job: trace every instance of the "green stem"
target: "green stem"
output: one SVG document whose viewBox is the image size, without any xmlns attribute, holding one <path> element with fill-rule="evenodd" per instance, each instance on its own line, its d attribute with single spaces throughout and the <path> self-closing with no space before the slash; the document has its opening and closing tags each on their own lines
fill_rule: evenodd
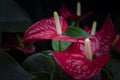
<svg viewBox="0 0 120 80">
<path fill-rule="evenodd" d="M 63 50 L 61 49 L 62 45 L 61 47 L 61 41 L 59 39 L 59 51 Z"/>
</svg>

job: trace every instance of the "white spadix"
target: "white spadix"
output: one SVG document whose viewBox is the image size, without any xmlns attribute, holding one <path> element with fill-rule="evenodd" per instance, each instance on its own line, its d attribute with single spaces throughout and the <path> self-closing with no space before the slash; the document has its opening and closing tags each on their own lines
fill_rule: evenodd
<svg viewBox="0 0 120 80">
<path fill-rule="evenodd" d="M 97 22 L 95 21 L 94 20 L 92 27 L 91 34 L 94 35 L 95 35 L 96 31 Z"/>
<path fill-rule="evenodd" d="M 77 2 L 76 12 L 77 16 L 81 16 L 81 3 L 79 2 Z"/>
<path fill-rule="evenodd" d="M 58 13 L 55 11 L 53 15 L 54 15 L 55 22 L 57 33 L 61 35 L 62 33 L 60 23 Z"/>
<path fill-rule="evenodd" d="M 86 57 L 88 60 L 92 60 L 92 55 L 93 57 L 90 44 L 90 41 L 87 37 L 85 40 L 85 49 Z"/>
</svg>

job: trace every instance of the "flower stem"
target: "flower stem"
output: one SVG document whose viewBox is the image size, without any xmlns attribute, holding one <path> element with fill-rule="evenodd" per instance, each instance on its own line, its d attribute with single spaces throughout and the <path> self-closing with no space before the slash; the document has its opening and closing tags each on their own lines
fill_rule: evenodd
<svg viewBox="0 0 120 80">
<path fill-rule="evenodd" d="M 61 47 L 62 47 L 60 39 L 58 44 L 59 46 L 59 51 L 62 51 Z"/>
</svg>

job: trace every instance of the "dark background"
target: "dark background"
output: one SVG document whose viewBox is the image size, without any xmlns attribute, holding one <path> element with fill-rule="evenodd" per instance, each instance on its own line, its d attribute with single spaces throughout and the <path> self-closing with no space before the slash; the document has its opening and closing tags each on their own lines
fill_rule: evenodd
<svg viewBox="0 0 120 80">
<path fill-rule="evenodd" d="M 84 13 L 88 11 L 93 11 L 95 14 L 100 15 L 104 15 L 111 14 L 114 18 L 114 16 L 119 15 L 120 5 L 119 7 L 120 3 L 118 1 L 114 0 L 15 0 L 18 2 L 25 8 L 30 15 L 34 22 L 35 21 L 36 21 L 42 18 L 51 16 L 55 10 L 58 11 L 59 11 L 61 5 L 64 4 L 68 6 L 72 11 L 75 11 L 76 10 L 75 6 L 76 8 L 76 2 L 79 1 L 81 2 L 82 9 L 82 13 Z"/>
</svg>

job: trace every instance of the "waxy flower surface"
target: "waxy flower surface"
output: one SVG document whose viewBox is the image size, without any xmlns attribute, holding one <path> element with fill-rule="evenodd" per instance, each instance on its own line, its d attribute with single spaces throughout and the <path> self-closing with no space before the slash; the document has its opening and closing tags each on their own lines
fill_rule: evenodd
<svg viewBox="0 0 120 80">
<path fill-rule="evenodd" d="M 88 60 L 85 55 L 86 55 L 85 50 L 85 46 L 84 42 L 85 38 L 78 38 L 78 42 L 73 42 L 68 49 L 64 50 L 66 51 L 60 52 L 55 52 L 53 53 L 54 57 L 58 63 L 64 70 L 67 73 L 74 78 L 78 80 L 85 80 L 98 74 L 103 66 L 105 65 L 110 58 L 110 55 L 105 53 L 104 54 L 106 55 L 96 56 L 94 55 L 97 53 L 101 54 L 100 50 L 102 49 L 99 46 L 99 41 L 93 36 L 89 36 L 88 38 L 90 39 L 92 48 L 91 47 L 92 53 L 94 56 L 92 60 Z"/>
<path fill-rule="evenodd" d="M 78 42 L 73 42 L 69 48 L 62 52 L 54 52 L 53 54 L 55 58 L 58 63 L 63 69 L 64 71 L 74 78 L 78 80 L 85 80 L 89 78 L 94 76 L 99 73 L 102 67 L 108 62 L 110 58 L 110 54 L 109 53 L 112 46 L 112 43 L 115 37 L 115 34 L 112 22 L 111 21 L 110 17 L 107 17 L 101 29 L 97 32 L 98 33 L 94 35 L 96 36 L 91 36 L 91 35 L 87 37 L 90 39 L 91 45 L 92 48 L 91 48 L 93 56 L 94 56 L 92 60 L 88 60 L 85 55 L 86 54 L 85 51 L 84 38 L 78 38 Z"/>
<path fill-rule="evenodd" d="M 102 46 L 103 50 L 107 52 L 109 52 L 109 50 L 110 50 L 112 46 L 116 48 L 116 49 L 120 49 L 120 39 L 119 35 L 118 35 L 115 33 L 113 24 L 111 18 L 108 16 L 104 22 L 101 29 L 100 30 L 96 32 L 95 36 L 96 36 L 100 43 L 100 46 Z M 85 25 L 84 28 L 84 30 L 88 32 L 89 34 L 91 32 L 89 27 Z"/>
<path fill-rule="evenodd" d="M 46 39 L 50 39 L 63 40 L 71 41 L 75 42 L 76 40 L 77 39 L 67 36 L 58 34 L 56 28 L 55 21 L 53 17 L 49 18 L 43 19 L 37 22 L 30 26 L 30 28 L 28 28 L 28 31 L 27 29 L 24 35 L 23 41 L 26 43 L 27 42 L 32 42 Z M 64 17 L 59 17 L 61 27 L 61 31 L 63 32 L 67 29 L 68 25 L 67 22 L 62 18 Z"/>
<path fill-rule="evenodd" d="M 105 21 L 103 25 L 101 30 L 97 32 L 96 36 L 100 43 L 101 49 L 101 51 L 103 51 L 107 53 L 109 53 L 110 50 L 112 46 L 113 40 L 115 39 L 116 35 L 115 30 L 114 32 L 114 27 L 110 17 L 108 16 Z"/>
</svg>

